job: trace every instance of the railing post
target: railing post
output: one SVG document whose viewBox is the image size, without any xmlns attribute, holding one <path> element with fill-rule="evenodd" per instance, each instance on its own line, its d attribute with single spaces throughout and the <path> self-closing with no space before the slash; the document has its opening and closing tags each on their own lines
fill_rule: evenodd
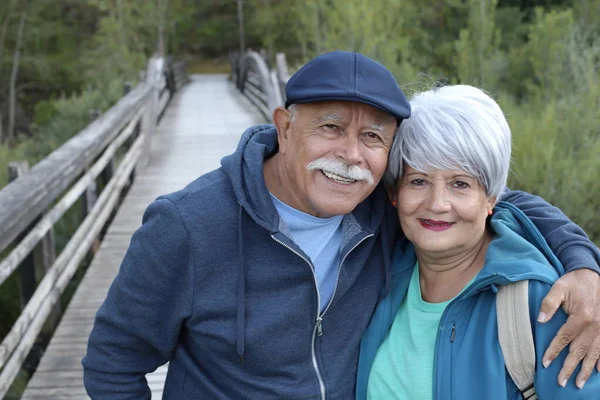
<svg viewBox="0 0 600 400">
<path fill-rule="evenodd" d="M 43 278 L 46 272 L 53 264 L 56 258 L 55 238 L 52 226 L 32 252 L 25 258 L 19 268 L 19 281 L 21 302 L 23 309 L 36 290 L 38 282 Z M 57 303 L 49 315 L 43 330 L 44 333 L 50 334 L 57 327 L 61 314 L 61 308 L 60 303 Z M 8 167 L 8 175 L 11 182 L 28 172 L 29 166 L 27 162 L 11 162 Z M 43 215 L 42 214 L 32 222 L 28 228 L 17 237 L 16 242 L 21 241 L 39 221 Z"/>
<path fill-rule="evenodd" d="M 165 59 L 164 68 L 164 73 L 166 81 L 166 85 L 168 89 L 170 98 L 173 97 L 177 89 L 176 85 L 175 74 L 173 68 L 172 56 L 168 55 Z"/>
<path fill-rule="evenodd" d="M 103 171 L 101 172 L 100 177 L 104 186 L 105 187 L 113 177 L 116 168 L 116 164 L 113 156 Z M 131 81 L 124 81 L 123 86 L 123 92 L 125 96 L 131 91 L 133 86 Z"/>
<path fill-rule="evenodd" d="M 130 81 L 124 81 L 123 85 L 123 89 L 124 95 L 126 95 L 132 90 L 133 86 L 132 82 Z"/>
<path fill-rule="evenodd" d="M 240 53 L 237 61 L 237 76 L 236 74 L 237 79 L 235 83 L 237 88 L 243 93 L 244 91 L 244 81 L 245 77 L 244 76 L 246 67 L 245 62 L 245 55 L 244 53 Z"/>
<path fill-rule="evenodd" d="M 286 94 L 285 90 L 287 82 L 289 79 L 289 75 L 287 63 L 285 53 L 276 53 L 276 61 L 277 79 L 278 83 L 277 88 L 280 92 L 282 101 L 285 103 L 286 99 Z"/>
<path fill-rule="evenodd" d="M 257 52 L 264 61 L 268 69 L 269 67 L 270 69 L 270 63 L 266 49 L 262 48 Z"/>
<path fill-rule="evenodd" d="M 158 100 L 159 93 L 157 84 L 159 80 L 161 72 L 159 66 L 160 59 L 156 56 L 152 56 L 148 62 L 148 66 L 146 76 L 146 82 L 151 88 L 151 94 L 148 101 L 146 111 L 143 115 L 140 134 L 144 136 L 140 158 L 136 167 L 143 168 L 148 164 L 150 158 L 151 140 L 154 135 L 156 128 Z"/>
<path fill-rule="evenodd" d="M 236 87 L 236 88 L 240 89 L 239 82 L 240 82 L 241 66 L 241 61 L 243 55 L 238 52 L 230 52 L 231 74 L 231 80 Z"/>
<path fill-rule="evenodd" d="M 36 273 L 34 257 L 33 253 L 30 253 L 23 261 L 19 268 L 19 285 L 22 309 L 23 309 L 34 293 L 37 285 Z M 8 171 L 9 181 L 12 182 L 28 172 L 29 166 L 27 162 L 11 162 L 8 166 Z M 40 220 L 36 218 L 26 230 L 17 237 L 16 241 L 19 242 L 24 238 L 31 229 Z"/>
<path fill-rule="evenodd" d="M 82 197 L 82 220 L 84 220 L 92 209 L 97 199 L 97 187 L 96 182 L 97 181 L 93 180 L 86 189 Z M 90 123 L 96 120 L 101 114 L 100 110 L 96 109 L 90 109 L 89 112 Z M 100 243 L 98 239 L 96 239 L 92 247 L 92 255 L 96 253 L 100 247 Z M 84 174 L 88 171 L 87 164 Z"/>
<path fill-rule="evenodd" d="M 132 145 L 139 135 L 140 131 L 140 125 L 139 121 L 136 125 L 132 134 L 125 142 L 126 149 Z M 133 83 L 130 81 L 125 81 L 123 85 L 123 91 L 125 97 L 133 88 Z M 135 167 L 131 173 L 129 177 L 128 186 L 132 185 L 135 178 Z M 140 79 L 145 79 L 145 71 L 140 71 Z M 111 163 L 114 167 L 114 158 Z M 111 177 L 112 179 L 112 174 Z"/>
<path fill-rule="evenodd" d="M 271 102 L 271 112 L 278 106 L 284 106 L 284 101 L 282 97 L 280 89 L 279 82 L 276 71 L 270 71 L 269 75 L 270 83 L 273 88 L 273 98 Z"/>
<path fill-rule="evenodd" d="M 171 64 L 173 78 L 174 84 L 174 88 L 177 93 L 180 89 L 184 86 L 188 79 L 187 74 L 187 67 L 188 61 L 185 59 L 175 64 Z"/>
<path fill-rule="evenodd" d="M 188 81 L 189 80 L 188 71 L 188 65 L 189 61 L 185 58 L 182 63 L 180 74 L 182 78 L 178 80 L 181 82 L 181 85 L 178 85 L 177 90 L 181 89 Z"/>
</svg>

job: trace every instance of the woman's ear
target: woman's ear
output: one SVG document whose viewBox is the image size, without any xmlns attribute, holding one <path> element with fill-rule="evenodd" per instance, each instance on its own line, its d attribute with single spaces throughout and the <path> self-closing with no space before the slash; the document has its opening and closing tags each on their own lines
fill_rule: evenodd
<svg viewBox="0 0 600 400">
<path fill-rule="evenodd" d="M 291 132 L 291 115 L 290 111 L 282 107 L 277 107 L 273 112 L 273 121 L 276 128 L 277 129 L 279 153 L 284 154 L 286 150 L 289 140 Z"/>
<path fill-rule="evenodd" d="M 487 204 L 488 215 L 492 215 L 493 209 L 495 206 L 497 202 L 497 197 L 488 197 Z"/>
<path fill-rule="evenodd" d="M 386 190 L 390 201 L 394 207 L 397 207 L 397 191 L 394 187 L 387 185 L 386 186 Z"/>
</svg>

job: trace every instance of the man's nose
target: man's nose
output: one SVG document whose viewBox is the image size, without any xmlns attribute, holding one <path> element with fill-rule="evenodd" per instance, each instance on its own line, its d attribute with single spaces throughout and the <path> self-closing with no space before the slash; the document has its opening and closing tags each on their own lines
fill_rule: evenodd
<svg viewBox="0 0 600 400">
<path fill-rule="evenodd" d="M 434 182 L 430 191 L 428 202 L 428 208 L 432 211 L 436 213 L 442 213 L 450 211 L 451 207 L 449 197 L 448 189 L 444 183 L 438 183 Z"/>
<path fill-rule="evenodd" d="M 360 147 L 360 142 L 357 134 L 346 134 L 341 142 L 336 155 L 341 159 L 348 165 L 363 165 L 363 158 Z"/>
</svg>

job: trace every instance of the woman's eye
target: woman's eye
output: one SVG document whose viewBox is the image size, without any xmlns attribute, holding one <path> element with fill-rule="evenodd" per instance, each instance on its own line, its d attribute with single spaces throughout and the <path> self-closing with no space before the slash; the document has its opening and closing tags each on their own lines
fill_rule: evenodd
<svg viewBox="0 0 600 400">
<path fill-rule="evenodd" d="M 425 183 L 426 182 L 422 179 L 414 179 L 410 181 L 411 184 L 421 186 L 419 185 L 424 185 Z"/>
<path fill-rule="evenodd" d="M 380 140 L 380 136 L 377 134 L 373 132 L 366 132 L 365 135 L 366 136 L 370 139 Z"/>
<path fill-rule="evenodd" d="M 461 189 L 465 189 L 470 187 L 470 186 L 467 182 L 461 181 L 456 181 L 454 184 L 454 186 Z"/>
<path fill-rule="evenodd" d="M 324 127 L 328 129 L 337 129 L 338 127 L 337 125 L 331 124 L 325 124 Z"/>
</svg>

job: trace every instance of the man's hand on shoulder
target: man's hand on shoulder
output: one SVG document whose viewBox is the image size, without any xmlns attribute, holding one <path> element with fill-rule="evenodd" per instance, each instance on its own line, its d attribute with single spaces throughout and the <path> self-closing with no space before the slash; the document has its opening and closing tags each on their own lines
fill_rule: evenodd
<svg viewBox="0 0 600 400">
<path fill-rule="evenodd" d="M 589 378 L 595 365 L 600 373 L 600 275 L 595 271 L 587 269 L 579 269 L 567 273 L 556 281 L 542 303 L 537 322 L 544 323 L 551 319 L 560 306 L 569 316 L 567 322 L 562 326 L 546 351 L 543 358 L 543 362 L 546 367 L 558 356 L 565 347 L 569 345 L 569 353 L 558 376 L 558 383 L 563 387 L 576 369 L 579 362 L 583 360 L 582 367 L 576 379 L 576 385 L 581 388 Z"/>
</svg>

